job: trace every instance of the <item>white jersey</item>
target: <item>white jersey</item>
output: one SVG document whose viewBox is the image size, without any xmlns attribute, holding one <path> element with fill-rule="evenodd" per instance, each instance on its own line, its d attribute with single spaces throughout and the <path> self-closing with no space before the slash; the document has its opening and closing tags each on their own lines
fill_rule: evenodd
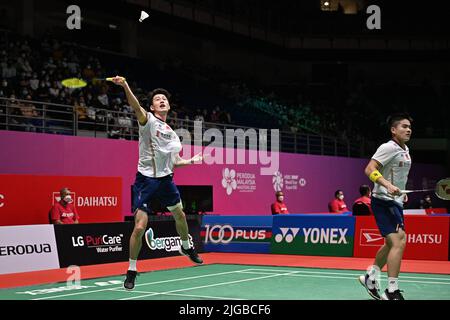
<svg viewBox="0 0 450 320">
<path fill-rule="evenodd" d="M 409 153 L 409 149 L 406 145 L 404 150 L 395 141 L 391 140 L 390 141 L 381 145 L 373 156 L 372 158 L 381 164 L 382 168 L 379 170 L 385 179 L 401 190 L 405 189 L 407 183 L 408 177 L 412 162 Z M 373 190 L 373 197 L 385 200 L 395 200 L 399 205 L 403 206 L 403 201 L 405 194 L 394 198 L 393 196 L 389 195 L 386 188 L 375 182 Z"/>
<path fill-rule="evenodd" d="M 173 173 L 173 169 L 176 157 L 183 147 L 177 134 L 163 121 L 154 116 L 151 112 L 147 112 L 147 123 L 143 126 L 139 124 L 139 152 L 138 171 L 145 176 L 157 178 L 166 176 Z"/>
</svg>

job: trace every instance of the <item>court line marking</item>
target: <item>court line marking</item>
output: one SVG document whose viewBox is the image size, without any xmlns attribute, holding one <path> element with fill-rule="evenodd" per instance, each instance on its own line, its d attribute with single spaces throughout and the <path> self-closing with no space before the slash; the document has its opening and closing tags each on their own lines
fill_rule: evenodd
<svg viewBox="0 0 450 320">
<path fill-rule="evenodd" d="M 366 271 L 362 271 L 362 273 L 357 273 L 359 274 L 353 273 L 338 272 L 316 271 L 306 271 L 301 270 L 300 273 L 321 274 L 332 274 L 341 275 L 358 276 L 362 275 Z M 401 272 L 400 277 L 401 279 L 408 278 L 406 279 L 411 279 L 432 280 L 440 280 L 449 281 L 450 283 L 450 276 L 447 278 L 426 277 L 416 276 L 411 276 L 403 275 Z M 252 268 L 248 270 L 245 271 L 250 271 L 254 270 L 257 271 L 278 272 L 285 272 L 288 270 L 274 269 L 264 269 Z M 388 278 L 383 274 L 382 277 L 384 278 Z"/>
<path fill-rule="evenodd" d="M 139 284 L 135 285 L 135 287 L 143 286 L 147 285 L 172 282 L 201 278 L 220 275 L 234 273 L 242 271 L 243 270 L 235 270 L 233 271 L 224 272 L 195 276 L 182 278 L 165 280 Z M 108 288 L 102 289 L 83 292 L 78 292 L 59 295 L 47 297 L 36 298 L 30 300 L 43 300 L 63 297 L 70 296 L 100 292 L 113 290 L 118 289 L 123 289 L 123 285 L 122 287 Z M 243 269 L 245 270 L 243 271 L 247 270 L 249 269 Z"/>
<path fill-rule="evenodd" d="M 346 279 L 355 280 L 355 278 L 353 277 L 347 277 L 339 276 L 341 277 L 335 276 L 318 275 L 306 274 L 286 274 L 287 276 L 302 277 L 326 278 Z M 400 282 L 414 283 L 431 284 L 437 284 L 450 285 L 450 282 L 445 282 L 427 281 L 407 280 L 400 279 Z M 266 272 L 248 271 L 244 271 L 241 273 L 252 274 L 273 274 L 270 272 Z M 340 274 L 343 275 L 345 274 Z"/>
<path fill-rule="evenodd" d="M 210 299 L 229 300 L 247 300 L 245 299 L 238 298 L 224 297 L 211 296 L 199 295 L 185 294 L 173 293 L 153 292 L 143 291 L 139 291 L 133 290 L 132 293 L 143 293 L 147 294 L 164 295 L 181 296 L 190 297 L 194 297 Z M 115 289 L 112 291 L 119 291 L 119 289 Z"/>
<path fill-rule="evenodd" d="M 237 280 L 233 281 L 224 282 L 207 285 L 200 286 L 188 288 L 173 290 L 162 293 L 163 294 L 171 293 L 175 292 L 179 292 L 198 289 L 217 286 L 245 282 L 252 281 L 269 278 L 283 276 L 294 274 L 298 271 L 293 271 L 288 273 L 280 274 L 272 274 L 268 276 L 254 278 Z M 133 297 L 117 299 L 120 300 L 130 300 L 142 298 L 157 295 L 155 294 L 147 294 L 149 295 L 144 295 Z M 241 272 L 243 271 L 239 271 L 237 272 Z"/>
<path fill-rule="evenodd" d="M 275 272 L 286 272 L 286 270 L 276 269 L 268 269 L 248 268 L 250 269 L 236 270 L 227 272 L 210 274 L 184 278 L 176 279 L 165 280 L 147 283 L 137 284 L 136 287 L 154 284 L 187 280 L 206 277 L 220 275 L 225 274 L 240 273 L 244 273 L 248 271 L 259 271 L 266 272 L 266 274 L 272 274 Z M 121 287 L 114 288 L 110 288 L 83 292 L 78 292 L 66 294 L 47 297 L 36 298 L 31 300 L 40 300 L 53 299 L 62 297 L 93 293 L 112 290 L 119 289 L 124 289 Z M 339 273 L 335 272 L 330 272 L 308 271 L 299 270 L 292 273 L 320 274 L 330 275 L 334 274 L 335 275 L 346 276 L 344 275 L 358 276 L 362 274 L 352 274 L 343 272 Z M 402 279 L 407 278 L 415 279 L 446 280 L 450 280 L 445 278 L 414 277 L 408 276 L 401 276 Z M 424 281 L 420 282 L 408 280 L 400 280 L 403 282 L 411 282 L 431 284 L 450 284 L 450 283 L 436 282 L 428 282 Z M 348 279 L 355 279 L 353 278 L 345 278 Z"/>
</svg>

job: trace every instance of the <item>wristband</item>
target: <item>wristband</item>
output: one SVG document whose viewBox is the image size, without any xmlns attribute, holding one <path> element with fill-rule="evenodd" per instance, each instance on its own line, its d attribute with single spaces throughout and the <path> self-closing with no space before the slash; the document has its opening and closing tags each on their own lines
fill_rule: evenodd
<svg viewBox="0 0 450 320">
<path fill-rule="evenodd" d="M 377 170 L 375 170 L 370 174 L 369 178 L 371 181 L 375 183 L 378 179 L 382 177 L 381 173 Z"/>
</svg>

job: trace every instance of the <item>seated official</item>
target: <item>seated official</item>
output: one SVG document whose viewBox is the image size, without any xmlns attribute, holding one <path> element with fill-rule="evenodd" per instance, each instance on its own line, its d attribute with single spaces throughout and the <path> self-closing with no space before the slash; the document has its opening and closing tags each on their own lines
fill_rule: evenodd
<svg viewBox="0 0 450 320">
<path fill-rule="evenodd" d="M 329 202 L 328 207 L 330 213 L 343 213 L 349 211 L 345 202 L 344 201 L 344 194 L 342 190 L 336 190 L 334 199 Z"/>
<path fill-rule="evenodd" d="M 67 188 L 63 188 L 60 192 L 61 200 L 55 203 L 51 210 L 50 215 L 50 219 L 52 224 L 79 224 L 79 216 L 77 211 L 74 205 L 73 206 L 73 201 L 70 194 L 70 190 Z"/>
<path fill-rule="evenodd" d="M 284 194 L 280 191 L 279 191 L 275 193 L 276 198 L 276 202 L 271 205 L 271 207 L 272 215 L 283 214 L 287 214 L 289 213 L 286 205 L 284 202 Z"/>
<path fill-rule="evenodd" d="M 355 215 L 373 215 L 373 212 L 371 206 L 371 190 L 369 186 L 367 185 L 361 185 L 359 189 L 359 190 L 361 197 L 355 200 L 352 207 L 352 214 Z"/>
</svg>

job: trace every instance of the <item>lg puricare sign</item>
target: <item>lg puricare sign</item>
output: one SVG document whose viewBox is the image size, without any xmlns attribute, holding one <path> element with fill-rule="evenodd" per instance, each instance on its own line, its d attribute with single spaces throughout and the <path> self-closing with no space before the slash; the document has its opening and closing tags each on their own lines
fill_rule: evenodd
<svg viewBox="0 0 450 320">
<path fill-rule="evenodd" d="M 101 224 L 58 225 L 54 225 L 56 237 L 58 243 L 59 261 L 61 267 L 67 267 L 71 265 L 85 265 L 126 261 L 129 254 L 129 239 L 134 226 L 130 223 L 103 223 Z"/>
<path fill-rule="evenodd" d="M 80 217 L 80 223 L 117 222 L 122 221 L 122 177 L 91 177 L 69 176 L 48 176 L 26 175 L 0 175 L 0 226 L 16 225 L 45 224 L 49 223 L 48 213 L 54 203 L 60 200 L 59 190 L 67 186 L 72 192 L 72 197 Z"/>
<path fill-rule="evenodd" d="M 406 248 L 403 257 L 404 259 L 427 260 L 439 260 L 448 261 L 449 237 L 449 225 L 450 217 L 405 216 L 406 242 L 407 240 Z M 375 257 L 378 250 L 384 243 L 384 239 L 378 230 L 374 217 L 356 217 L 354 257 Z"/>
<path fill-rule="evenodd" d="M 14 226 L 0 227 L 0 274 L 34 271 L 38 270 L 59 269 L 58 255 L 55 237 L 54 229 L 52 225 L 35 225 L 31 226 Z"/>
</svg>

